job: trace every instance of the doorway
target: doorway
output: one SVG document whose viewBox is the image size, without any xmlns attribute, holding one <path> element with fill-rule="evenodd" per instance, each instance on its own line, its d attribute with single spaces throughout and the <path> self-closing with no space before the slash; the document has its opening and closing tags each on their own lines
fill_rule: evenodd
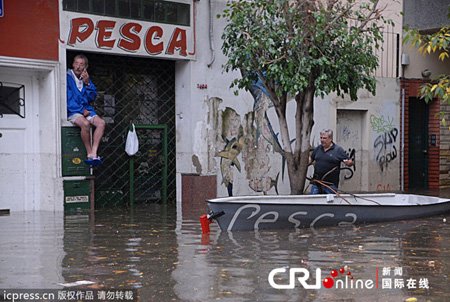
<svg viewBox="0 0 450 302">
<path fill-rule="evenodd" d="M 367 152 L 363 152 L 363 146 L 362 139 L 364 131 L 363 127 L 363 123 L 365 119 L 366 111 L 358 110 L 347 110 L 339 109 L 337 112 L 337 120 L 335 141 L 343 147 L 349 157 L 353 160 L 354 164 L 352 167 L 347 167 L 342 165 L 341 170 L 339 187 L 344 191 L 358 191 L 367 190 L 367 185 L 363 185 L 363 180 L 367 177 L 363 177 L 362 170 L 363 164 L 368 162 L 367 156 Z"/>
<path fill-rule="evenodd" d="M 410 97 L 408 102 L 409 116 L 408 138 L 409 144 L 408 167 L 409 183 L 409 189 L 417 190 L 418 189 L 428 189 L 428 140 L 429 106 L 424 101 L 416 97 Z"/>
<path fill-rule="evenodd" d="M 38 131 L 38 126 L 33 127 L 32 120 L 33 116 L 38 114 L 37 109 L 33 110 L 32 105 L 33 96 L 32 81 L 32 77 L 18 74 L 14 72 L 8 73 L 5 68 L 0 74 L 0 209 L 8 209 L 12 211 L 20 211 L 32 209 L 35 191 L 34 179 L 32 171 L 36 169 L 33 163 L 33 157 L 36 152 L 36 139 Z"/>
<path fill-rule="evenodd" d="M 108 55 L 99 53 L 86 53 L 89 60 L 89 75 L 96 86 L 98 95 L 94 105 L 97 113 L 104 118 L 107 125 L 98 153 L 104 158 L 103 165 L 94 169 L 95 181 L 95 203 L 97 208 L 119 206 L 128 202 L 132 198 L 137 202 L 145 202 L 174 201 L 176 197 L 176 158 L 175 139 L 176 135 L 175 126 L 175 61 L 125 56 Z M 142 126 L 137 131 L 140 146 L 138 154 L 134 158 L 135 169 L 133 169 L 134 184 L 130 184 L 130 158 L 125 152 L 124 148 L 127 133 L 131 123 Z M 79 52 L 67 51 L 67 67 L 71 68 L 72 59 Z M 163 140 L 168 151 L 163 158 Z M 162 131 L 159 127 L 166 129 L 166 140 L 163 139 Z M 162 167 L 166 167 L 166 176 L 162 177 Z M 135 185 L 134 191 L 130 190 Z"/>
</svg>

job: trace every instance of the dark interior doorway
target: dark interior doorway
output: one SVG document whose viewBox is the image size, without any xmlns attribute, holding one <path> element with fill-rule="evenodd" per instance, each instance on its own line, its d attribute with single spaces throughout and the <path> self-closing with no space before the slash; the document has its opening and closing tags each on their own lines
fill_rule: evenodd
<svg viewBox="0 0 450 302">
<path fill-rule="evenodd" d="M 99 153 L 103 158 L 103 164 L 94 169 L 95 181 L 95 203 L 97 208 L 119 206 L 130 201 L 130 182 L 134 179 L 134 201 L 139 202 L 159 202 L 164 196 L 169 202 L 174 202 L 176 198 L 176 161 L 175 138 L 175 61 L 84 52 L 89 60 L 89 74 L 97 89 L 97 98 L 94 104 L 96 111 L 106 122 L 106 130 L 99 149 Z M 127 134 L 131 123 L 142 126 L 137 131 L 139 139 L 139 152 L 133 157 L 134 163 L 134 169 L 130 169 L 130 158 L 125 152 L 124 148 Z M 73 57 L 80 52 L 67 51 L 67 67 L 71 68 Z M 163 139 L 163 133 L 158 126 L 167 129 L 167 139 Z M 166 156 L 163 151 L 165 147 L 168 150 Z M 164 178 L 162 171 L 167 170 Z"/>
<path fill-rule="evenodd" d="M 429 106 L 423 100 L 413 97 L 409 99 L 409 147 L 409 155 L 408 160 L 409 166 L 408 170 L 409 180 L 409 189 L 428 189 L 428 140 Z"/>
</svg>

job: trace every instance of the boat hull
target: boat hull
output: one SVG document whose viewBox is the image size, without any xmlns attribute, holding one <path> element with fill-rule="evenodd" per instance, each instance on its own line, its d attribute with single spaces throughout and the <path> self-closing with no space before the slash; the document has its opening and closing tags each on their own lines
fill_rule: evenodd
<svg viewBox="0 0 450 302">
<path fill-rule="evenodd" d="M 411 219 L 442 214 L 450 211 L 450 200 L 436 197 L 402 194 L 365 194 L 363 195 L 350 195 L 278 196 L 258 196 L 218 198 L 207 201 L 210 211 L 222 230 L 231 231 L 293 228 L 333 226 L 372 223 L 378 222 Z"/>
</svg>

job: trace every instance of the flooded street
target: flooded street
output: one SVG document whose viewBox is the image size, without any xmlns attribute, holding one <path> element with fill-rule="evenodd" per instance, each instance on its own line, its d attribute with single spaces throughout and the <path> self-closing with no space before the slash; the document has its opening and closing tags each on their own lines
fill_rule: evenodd
<svg viewBox="0 0 450 302">
<path fill-rule="evenodd" d="M 0 217 L 0 240 L 1 244 L 0 263 L 0 289 L 58 289 L 71 288 L 94 289 L 135 289 L 139 297 L 138 301 L 404 301 L 409 298 L 415 298 L 419 301 L 450 301 L 450 214 L 415 220 L 357 226 L 251 232 L 221 232 L 216 224 L 211 224 L 211 234 L 202 236 L 198 218 L 202 212 L 198 209 L 182 213 L 173 206 L 139 205 L 132 209 L 98 210 L 93 215 L 38 212 L 24 213 L 16 212 Z M 307 289 L 296 281 L 293 289 L 276 289 L 270 285 L 268 277 L 272 270 L 283 267 L 287 272 L 274 274 L 273 282 L 279 285 L 289 285 L 288 269 L 303 268 L 297 277 L 305 276 L 305 270 L 311 275 L 303 280 L 307 285 L 320 287 Z M 334 285 L 327 288 L 322 280 L 316 280 L 317 269 L 321 269 L 321 279 L 333 275 Z M 90 284 L 71 287 L 77 281 L 89 281 Z"/>
</svg>

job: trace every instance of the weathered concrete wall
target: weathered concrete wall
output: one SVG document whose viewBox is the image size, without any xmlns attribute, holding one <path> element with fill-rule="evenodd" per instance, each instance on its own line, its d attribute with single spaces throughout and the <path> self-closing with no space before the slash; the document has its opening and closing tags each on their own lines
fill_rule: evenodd
<svg viewBox="0 0 450 302">
<path fill-rule="evenodd" d="M 449 20 L 447 16 L 450 4 L 448 0 L 403 0 L 404 24 L 416 29 L 426 30 L 439 28 L 445 26 L 449 24 Z"/>
<path fill-rule="evenodd" d="M 217 167 L 207 166 L 209 172 L 218 174 L 218 196 L 265 193 L 272 194 L 288 194 L 290 190 L 286 170 L 283 174 L 283 161 L 278 148 L 277 135 L 279 128 L 267 97 L 254 105 L 255 111 L 250 110 L 239 113 L 239 102 L 225 107 L 224 100 L 218 97 L 211 97 L 206 100 L 208 110 L 205 120 L 198 123 L 195 130 L 194 145 L 208 146 L 209 153 L 202 159 L 202 153 L 193 154 L 199 160 L 191 162 L 197 173 L 203 173 L 203 162 L 209 164 L 215 162 Z M 399 82 L 395 79 L 378 79 L 377 92 L 375 96 L 363 91 L 359 95 L 359 100 L 355 102 L 337 97 L 328 96 L 324 99 L 315 99 L 315 124 L 311 141 L 312 147 L 319 144 L 319 132 L 324 128 L 332 128 L 335 132 L 335 142 L 342 146 L 355 161 L 354 167 L 341 171 L 341 189 L 345 191 L 391 191 L 400 189 L 399 171 L 400 167 L 400 96 Z M 294 102 L 290 102 L 288 112 L 294 112 Z M 293 114 L 289 125 L 293 125 Z"/>
<path fill-rule="evenodd" d="M 222 70 L 222 65 L 226 60 L 221 51 L 221 34 L 225 25 L 223 20 L 215 17 L 224 10 L 226 1 L 210 1 L 211 9 L 208 1 L 194 2 L 196 14 L 196 61 L 177 61 L 176 66 L 176 91 L 177 165 L 177 175 L 194 173 L 202 175 L 218 175 L 218 189 L 223 195 L 227 195 L 220 173 L 221 158 L 216 154 L 226 146 L 225 140 L 232 138 L 234 129 L 229 127 L 226 139 L 222 138 L 221 128 L 222 116 L 219 110 L 223 111 L 227 107 L 232 108 L 240 118 L 247 112 L 251 111 L 253 104 L 252 96 L 248 93 L 241 93 L 236 97 L 230 87 L 232 80 L 239 76 L 238 72 L 225 74 Z M 234 174 L 242 174 L 233 170 L 237 169 L 233 166 L 228 172 Z M 239 186 L 240 181 L 234 181 L 235 186 Z M 238 161 L 242 161 L 240 154 Z"/>
<path fill-rule="evenodd" d="M 400 189 L 400 161 L 401 157 L 400 112 L 400 83 L 397 79 L 379 78 L 377 82 L 377 89 L 375 97 L 363 92 L 359 93 L 359 99 L 355 102 L 335 98 L 338 111 L 336 141 L 350 153 L 355 152 L 356 165 L 352 169 L 354 175 L 350 177 L 351 173 L 341 174 L 341 186 L 342 190 L 354 190 L 358 188 L 364 191 L 391 191 Z M 349 175 L 349 179 L 342 178 L 345 175 Z"/>
</svg>

